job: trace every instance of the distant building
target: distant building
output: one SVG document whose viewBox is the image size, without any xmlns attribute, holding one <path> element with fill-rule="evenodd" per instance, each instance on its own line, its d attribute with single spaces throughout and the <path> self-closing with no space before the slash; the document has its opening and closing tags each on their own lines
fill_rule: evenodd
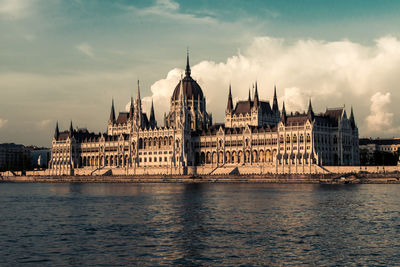
<svg viewBox="0 0 400 267">
<path fill-rule="evenodd" d="M 224 166 L 254 166 L 256 170 L 266 166 L 274 167 L 285 166 L 291 167 L 318 165 L 360 165 L 358 131 L 352 108 L 349 118 L 344 107 L 329 109 L 319 114 L 314 113 L 310 99 L 307 112 L 287 114 L 284 102 L 280 111 L 275 87 L 272 108 L 269 101 L 260 101 L 256 82 L 254 97 L 249 94 L 247 100 L 238 101 L 234 106 L 230 86 L 223 124 L 212 124 L 212 115 L 206 111 L 206 99 L 200 86 L 191 76 L 188 56 L 185 75 L 177 84 L 170 100 L 170 112 L 164 115 L 164 126 L 160 127 L 155 119 L 153 103 L 148 116 L 142 109 L 139 82 L 135 101 L 131 100 L 129 112 L 120 112 L 116 117 L 113 100 L 106 133 L 98 134 L 92 133 L 85 129 L 74 129 L 71 121 L 70 130 L 60 132 L 57 124 L 52 142 L 50 167 L 53 174 L 74 174 L 75 170 L 90 174 L 98 170 L 120 170 L 124 174 L 146 173 L 173 169 L 185 174 L 188 167 L 208 167 L 212 169 Z"/>
<path fill-rule="evenodd" d="M 361 162 L 362 165 L 397 165 L 400 159 L 399 157 L 400 153 L 400 138 L 391 138 L 383 139 L 379 138 L 375 139 L 369 138 L 361 138 L 359 141 L 360 152 Z"/>
<path fill-rule="evenodd" d="M 30 168 L 31 166 L 30 150 L 23 145 L 19 144 L 9 143 L 0 144 L 0 171 L 15 171 L 26 170 Z"/>
<path fill-rule="evenodd" d="M 400 138 L 393 138 L 383 139 L 379 138 L 375 139 L 369 138 L 360 138 L 359 140 L 359 144 L 360 150 L 364 149 L 372 153 L 376 151 L 388 152 L 392 153 L 400 151 Z"/>
<path fill-rule="evenodd" d="M 34 168 L 47 168 L 48 166 L 49 160 L 50 162 L 51 149 L 43 147 L 29 146 L 26 148 L 30 150 L 31 158 L 31 166 Z"/>
</svg>

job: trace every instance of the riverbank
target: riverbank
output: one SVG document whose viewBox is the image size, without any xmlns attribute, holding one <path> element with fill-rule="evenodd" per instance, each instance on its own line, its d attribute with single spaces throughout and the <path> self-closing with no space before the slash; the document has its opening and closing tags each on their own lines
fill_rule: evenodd
<svg viewBox="0 0 400 267">
<path fill-rule="evenodd" d="M 217 175 L 199 176 L 177 175 L 170 176 L 164 175 L 149 175 L 127 176 L 16 176 L 0 177 L 0 182 L 16 182 L 49 183 L 271 183 L 294 184 L 390 184 L 395 184 L 400 183 L 400 173 L 349 173 L 347 174 L 281 174 L 259 175 Z"/>
</svg>

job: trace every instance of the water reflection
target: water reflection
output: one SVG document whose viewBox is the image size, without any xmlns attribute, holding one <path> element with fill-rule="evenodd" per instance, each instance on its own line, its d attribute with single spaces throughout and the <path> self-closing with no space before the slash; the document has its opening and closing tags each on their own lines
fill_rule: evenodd
<svg viewBox="0 0 400 267">
<path fill-rule="evenodd" d="M 51 265 L 187 265 L 309 265 L 394 265 L 400 261 L 400 241 L 397 237 L 400 233 L 400 201 L 398 197 L 399 185 L 348 185 L 342 186 L 320 185 L 212 184 L 3 184 L 0 187 L 0 211 L 2 215 L 0 222 L 0 265 L 15 265 L 45 262 Z"/>
<path fill-rule="evenodd" d="M 204 189 L 205 185 L 196 183 L 191 184 L 185 184 L 184 189 L 180 197 L 181 205 L 179 205 L 180 209 L 177 212 L 177 221 L 180 225 L 180 229 L 177 233 L 177 236 L 173 239 L 178 243 L 177 245 L 183 253 L 173 264 L 193 265 L 196 264 L 196 260 L 202 259 L 202 253 L 205 249 L 204 238 L 207 232 L 204 220 L 204 215 L 208 213 L 207 207 L 203 204 L 204 198 Z"/>
</svg>

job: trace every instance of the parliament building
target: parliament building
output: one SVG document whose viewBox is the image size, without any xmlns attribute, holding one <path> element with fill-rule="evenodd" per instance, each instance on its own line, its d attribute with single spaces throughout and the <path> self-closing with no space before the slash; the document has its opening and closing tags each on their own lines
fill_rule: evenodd
<svg viewBox="0 0 400 267">
<path fill-rule="evenodd" d="M 170 111 L 163 117 L 163 127 L 156 121 L 153 103 L 149 113 L 145 113 L 142 108 L 139 82 L 138 81 L 136 99 L 131 98 L 129 112 L 115 113 L 113 100 L 107 126 L 107 133 L 96 134 L 84 129 L 74 129 L 71 122 L 69 130 L 60 132 L 57 124 L 52 142 L 51 159 L 49 165 L 51 175 L 139 175 L 152 174 L 165 175 L 188 174 L 217 174 L 250 173 L 254 174 L 273 173 L 309 173 L 328 166 L 352 166 L 360 164 L 358 130 L 352 109 L 348 118 L 345 108 L 328 108 L 322 113 L 315 114 L 310 99 L 307 111 L 287 114 L 284 101 L 280 109 L 275 86 L 272 103 L 259 99 L 257 83 L 255 84 L 253 98 L 250 93 L 247 99 L 233 103 L 230 85 L 228 92 L 224 123 L 213 123 L 212 115 L 207 112 L 206 99 L 200 86 L 191 76 L 188 55 L 185 73 L 176 86 L 170 100 Z"/>
</svg>

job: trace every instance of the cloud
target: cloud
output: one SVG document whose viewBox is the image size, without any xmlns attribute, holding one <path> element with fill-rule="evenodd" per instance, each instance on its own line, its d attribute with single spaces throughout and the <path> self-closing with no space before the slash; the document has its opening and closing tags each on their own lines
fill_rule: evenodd
<svg viewBox="0 0 400 267">
<path fill-rule="evenodd" d="M 46 120 L 42 120 L 36 123 L 36 126 L 39 128 L 44 128 L 48 126 L 49 126 L 49 124 L 53 121 L 49 119 L 44 119 Z"/>
<path fill-rule="evenodd" d="M 391 36 L 383 36 L 370 45 L 364 45 L 347 40 L 332 42 L 309 39 L 290 42 L 284 39 L 263 36 L 253 39 L 249 46 L 219 62 L 205 60 L 198 62 L 192 62 L 192 76 L 202 88 L 207 100 L 207 111 L 212 113 L 215 122 L 222 122 L 226 105 L 229 84 L 232 83 L 233 100 L 246 99 L 249 87 L 257 80 L 261 100 L 272 101 L 273 88 L 276 83 L 280 109 L 284 100 L 288 111 L 306 111 L 308 100 L 311 97 L 315 113 L 324 112 L 326 107 L 353 106 L 356 120 L 361 135 L 385 136 L 395 134 L 394 129 L 399 129 L 400 119 L 393 115 L 400 112 L 399 102 L 400 94 L 400 40 Z M 2 99 L 7 99 L 0 107 L 0 113 L 4 114 L 13 109 L 31 110 L 32 112 L 13 112 L 6 118 L 10 121 L 18 121 L 15 132 L 11 132 L 9 127 L 4 128 L 8 135 L 32 142 L 40 138 L 42 145 L 49 141 L 47 129 L 40 129 L 40 134 L 26 136 L 23 127 L 41 119 L 59 120 L 60 129 L 67 129 L 71 118 L 75 124 L 85 126 L 91 131 L 103 131 L 109 115 L 111 98 L 115 99 L 116 111 L 123 110 L 131 95 L 135 97 L 138 69 L 126 69 L 115 71 L 79 72 L 52 74 L 0 72 Z M 157 121 L 162 125 L 163 113 L 169 111 L 171 95 L 184 71 L 182 68 L 171 68 L 162 79 L 156 81 L 150 87 L 150 94 L 145 85 L 141 88 L 143 108 L 148 113 L 153 98 Z M 384 96 L 390 91 L 390 101 L 386 102 L 384 119 L 374 116 L 371 109 L 372 97 L 379 92 Z M 372 127 L 373 120 L 382 120 L 392 131 L 386 131 L 385 126 Z M 185 56 L 182 56 L 181 67 L 185 67 Z"/>
<path fill-rule="evenodd" d="M 207 15 L 203 16 L 196 16 L 195 14 L 183 13 L 179 12 L 179 7 L 180 9 L 179 3 L 171 0 L 157 0 L 154 5 L 144 8 L 138 8 L 132 5 L 127 8 L 131 10 L 138 14 L 143 16 L 152 15 L 157 15 L 155 16 L 171 19 L 175 21 L 185 21 L 185 23 L 213 23 L 217 21 L 215 19 Z"/>
<path fill-rule="evenodd" d="M 82 44 L 78 44 L 75 48 L 79 51 L 91 58 L 94 58 L 93 48 L 87 43 L 80 43 Z"/>
<path fill-rule="evenodd" d="M 303 111 L 307 109 L 308 99 L 312 98 L 314 110 L 318 112 L 323 112 L 328 107 L 348 106 L 353 105 L 357 122 L 362 134 L 377 134 L 376 130 L 371 129 L 365 118 L 370 112 L 370 107 L 368 99 L 384 88 L 393 93 L 391 97 L 397 102 L 400 96 L 398 88 L 400 81 L 400 43 L 398 39 L 392 36 L 385 36 L 378 39 L 371 45 L 364 45 L 347 40 L 331 42 L 309 39 L 302 39 L 291 43 L 284 39 L 265 36 L 255 38 L 248 48 L 230 57 L 224 62 L 202 61 L 192 66 L 192 76 L 202 88 L 207 99 L 207 110 L 213 113 L 214 121 L 223 121 L 229 83 L 232 83 L 232 92 L 234 99 L 245 99 L 252 84 L 257 81 L 261 99 L 272 101 L 274 83 L 277 85 L 278 98 L 280 105 L 285 101 L 287 111 Z M 169 110 L 170 97 L 184 69 L 171 69 L 165 78 L 154 83 L 151 87 L 152 96 L 145 98 L 148 103 L 153 98 L 157 115 L 161 118 L 163 113 Z M 391 113 L 387 111 L 385 119 L 389 119 Z M 394 107 L 386 106 L 388 111 Z"/>
<path fill-rule="evenodd" d="M 4 127 L 7 123 L 8 121 L 9 120 L 5 119 L 0 118 L 0 128 Z"/>
<path fill-rule="evenodd" d="M 371 98 L 370 115 L 366 116 L 366 120 L 369 130 L 372 132 L 379 132 L 384 131 L 388 133 L 396 132 L 396 129 L 393 129 L 392 123 L 394 114 L 388 111 L 388 106 L 391 101 L 391 93 L 384 94 L 380 92 L 376 92 Z"/>
<path fill-rule="evenodd" d="M 27 12 L 31 9 L 31 5 L 33 1 L 29 0 L 0 0 L 0 17 L 3 17 L 7 19 L 19 19 L 24 17 L 29 13 Z"/>
</svg>

